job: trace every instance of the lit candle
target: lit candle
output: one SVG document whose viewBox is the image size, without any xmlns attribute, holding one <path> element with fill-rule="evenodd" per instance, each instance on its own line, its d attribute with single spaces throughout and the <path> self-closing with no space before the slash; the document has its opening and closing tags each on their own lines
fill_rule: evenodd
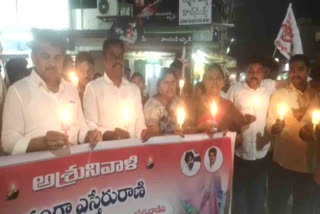
<svg viewBox="0 0 320 214">
<path fill-rule="evenodd" d="M 213 122 L 215 123 L 216 122 L 215 119 L 216 121 L 216 116 L 218 109 L 217 105 L 215 101 L 214 100 L 211 104 L 210 108 L 211 114 L 213 118 Z"/>
<path fill-rule="evenodd" d="M 259 97 L 254 97 L 253 102 L 254 115 L 256 118 L 256 109 L 258 108 L 260 101 Z"/>
<path fill-rule="evenodd" d="M 65 136 L 67 136 L 67 133 L 71 125 L 71 117 L 69 109 L 66 107 L 65 107 L 61 109 L 60 114 L 61 127 L 64 132 Z"/>
<path fill-rule="evenodd" d="M 78 84 L 79 80 L 77 75 L 76 72 L 72 71 L 73 72 L 69 72 L 68 75 L 71 82 L 77 87 L 78 87 Z"/>
<path fill-rule="evenodd" d="M 180 107 L 182 108 L 178 108 L 177 111 L 177 122 L 180 128 L 181 130 L 182 128 L 182 126 L 185 120 L 185 112 L 184 108 Z"/>
<path fill-rule="evenodd" d="M 284 117 L 287 111 L 286 106 L 284 104 L 280 104 L 279 107 L 278 111 L 279 117 L 280 120 L 284 120 Z"/>
<path fill-rule="evenodd" d="M 179 83 L 180 95 L 182 95 L 182 93 L 185 82 L 182 78 L 180 81 L 179 79 Z"/>
<path fill-rule="evenodd" d="M 315 110 L 316 111 L 313 111 L 312 116 L 312 120 L 314 131 L 316 127 L 318 124 L 319 126 L 320 120 L 320 111 L 319 110 Z"/>
<path fill-rule="evenodd" d="M 130 115 L 130 108 L 127 106 L 126 105 L 123 109 L 123 119 L 124 125 L 126 130 L 128 131 L 129 127 Z"/>
</svg>

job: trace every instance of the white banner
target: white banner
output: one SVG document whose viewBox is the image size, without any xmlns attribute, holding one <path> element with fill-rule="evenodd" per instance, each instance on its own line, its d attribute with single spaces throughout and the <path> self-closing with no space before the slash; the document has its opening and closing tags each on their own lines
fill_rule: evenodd
<svg viewBox="0 0 320 214">
<path fill-rule="evenodd" d="M 289 59 L 294 55 L 299 54 L 303 54 L 303 50 L 301 41 L 300 34 L 293 12 L 291 3 L 290 5 L 289 3 L 289 7 L 285 18 L 281 26 L 281 28 L 275 41 L 274 44 L 279 51 L 288 59 Z"/>
<path fill-rule="evenodd" d="M 212 0 L 179 0 L 179 25 L 185 25 L 204 24 L 211 24 L 212 20 Z"/>
</svg>

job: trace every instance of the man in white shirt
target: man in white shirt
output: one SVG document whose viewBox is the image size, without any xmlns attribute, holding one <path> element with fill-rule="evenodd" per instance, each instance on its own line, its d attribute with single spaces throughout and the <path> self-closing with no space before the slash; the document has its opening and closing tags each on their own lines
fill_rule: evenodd
<svg viewBox="0 0 320 214">
<path fill-rule="evenodd" d="M 270 147 L 270 142 L 265 132 L 266 120 L 270 97 L 274 92 L 276 88 L 276 82 L 272 80 L 263 80 L 265 71 L 263 61 L 257 58 L 250 61 L 246 75 L 246 82 L 236 84 L 231 87 L 227 94 L 228 99 L 233 102 L 242 114 L 247 116 L 249 119 L 254 120 L 242 133 L 243 137 L 243 143 L 235 149 L 235 155 L 236 153 L 234 168 L 234 186 L 233 209 L 234 213 L 263 213 L 264 207 L 265 188 L 267 171 L 267 159 L 266 157 Z"/>
<path fill-rule="evenodd" d="M 32 45 L 32 53 L 31 55 L 35 68 L 29 76 L 13 84 L 9 89 L 5 100 L 3 116 L 2 139 L 2 147 L 6 153 L 15 154 L 38 151 L 49 150 L 55 150 L 73 144 L 88 142 L 93 146 L 101 139 L 101 133 L 97 130 L 89 130 L 85 123 L 77 90 L 74 86 L 68 83 L 61 78 L 63 64 L 65 53 L 65 42 L 56 32 L 47 30 L 37 32 L 34 36 L 35 40 Z"/>
<path fill-rule="evenodd" d="M 109 39 L 104 42 L 103 46 L 103 50 L 105 71 L 104 76 L 93 81 L 88 84 L 85 91 L 83 100 L 84 114 L 89 127 L 96 128 L 103 133 L 103 140 L 108 140 L 134 138 L 140 138 L 145 141 L 149 135 L 145 125 L 140 92 L 138 87 L 127 80 L 123 77 L 124 59 L 124 46 L 122 41 L 114 39 Z"/>
</svg>

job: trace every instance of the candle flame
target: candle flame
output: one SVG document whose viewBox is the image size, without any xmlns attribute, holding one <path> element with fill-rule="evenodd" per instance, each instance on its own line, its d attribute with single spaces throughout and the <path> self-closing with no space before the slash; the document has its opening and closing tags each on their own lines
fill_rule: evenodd
<svg viewBox="0 0 320 214">
<path fill-rule="evenodd" d="M 213 101 L 210 107 L 210 110 L 213 117 L 215 117 L 217 113 L 218 109 L 217 105 L 215 101 Z"/>
<path fill-rule="evenodd" d="M 77 75 L 76 72 L 72 71 L 71 73 L 70 71 L 68 75 L 70 80 L 77 88 L 79 80 Z"/>
<path fill-rule="evenodd" d="M 287 111 L 287 109 L 285 105 L 286 104 L 280 104 L 279 107 L 279 111 L 278 109 L 279 116 L 280 118 L 278 119 L 283 120 L 285 115 Z"/>
<path fill-rule="evenodd" d="M 128 106 L 127 106 L 123 108 L 123 119 L 125 123 L 128 123 L 130 119 L 130 110 Z"/>
<path fill-rule="evenodd" d="M 314 125 L 318 125 L 320 122 L 320 111 L 319 110 L 315 110 L 312 114 L 312 122 Z"/>
<path fill-rule="evenodd" d="M 181 129 L 182 127 L 182 126 L 185 120 L 185 110 L 181 107 L 182 108 L 178 108 L 177 111 L 177 122 Z"/>
<path fill-rule="evenodd" d="M 61 108 L 60 114 L 60 118 L 62 123 L 65 124 L 70 124 L 71 120 L 71 116 L 69 110 L 67 108 L 63 108 L 62 110 Z"/>
<path fill-rule="evenodd" d="M 179 87 L 181 90 L 184 86 L 185 82 L 182 78 L 180 81 L 179 79 Z"/>
<path fill-rule="evenodd" d="M 253 104 L 256 109 L 259 105 L 260 101 L 259 97 L 255 97 L 253 100 Z"/>
</svg>

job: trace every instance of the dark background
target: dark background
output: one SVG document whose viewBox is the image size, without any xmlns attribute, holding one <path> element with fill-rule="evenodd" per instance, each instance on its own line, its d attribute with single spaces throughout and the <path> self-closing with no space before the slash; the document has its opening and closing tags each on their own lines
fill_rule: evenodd
<svg viewBox="0 0 320 214">
<path fill-rule="evenodd" d="M 254 55 L 267 56 L 272 56 L 274 49 L 273 41 L 274 41 L 280 29 L 280 25 L 285 17 L 289 3 L 292 2 L 293 11 L 298 23 L 306 22 L 310 25 L 315 24 L 320 26 L 320 0 L 295 0 L 291 1 L 287 0 L 235 0 L 235 14 L 234 19 L 235 27 L 234 32 L 236 41 L 231 48 L 230 55 L 236 58 L 240 64 L 246 61 L 247 58 Z M 301 41 L 304 43 L 312 42 L 313 41 Z M 303 32 L 299 32 L 303 35 Z"/>
<path fill-rule="evenodd" d="M 230 30 L 229 38 L 234 37 L 235 41 L 231 46 L 229 55 L 237 59 L 237 60 L 240 65 L 246 62 L 247 59 L 252 56 L 272 56 L 274 49 L 273 41 L 274 41 L 280 28 L 281 23 L 285 17 L 289 3 L 292 3 L 295 16 L 298 23 L 306 25 L 318 25 L 320 30 L 320 0 L 236 0 L 227 0 L 230 5 L 231 5 L 233 1 L 234 11 L 231 22 L 235 24 L 235 28 Z M 305 32 L 300 30 L 302 37 L 303 47 L 306 53 L 314 57 L 316 51 L 313 48 L 312 52 L 310 47 L 315 46 L 314 35 L 312 31 Z M 160 11 L 175 10 L 178 17 L 178 4 L 179 0 L 163 0 L 159 9 Z M 218 13 L 222 0 L 213 0 L 213 20 L 217 22 L 221 13 Z M 93 8 L 97 6 L 97 0 L 82 0 L 83 6 L 86 7 Z M 69 0 L 71 4 L 71 8 L 80 8 L 80 0 Z M 160 25 L 173 25 L 163 21 L 162 24 L 158 22 L 156 23 Z M 119 0 L 125 2 L 134 3 L 134 0 Z M 146 3 L 155 1 L 153 0 L 145 0 Z M 147 25 L 148 21 L 146 19 L 144 24 Z M 278 52 L 277 56 L 281 58 L 281 56 Z M 111 2 L 115 0 L 107 0 Z M 173 24 L 177 25 L 177 21 Z M 320 43 L 318 48 L 320 51 Z"/>
</svg>

